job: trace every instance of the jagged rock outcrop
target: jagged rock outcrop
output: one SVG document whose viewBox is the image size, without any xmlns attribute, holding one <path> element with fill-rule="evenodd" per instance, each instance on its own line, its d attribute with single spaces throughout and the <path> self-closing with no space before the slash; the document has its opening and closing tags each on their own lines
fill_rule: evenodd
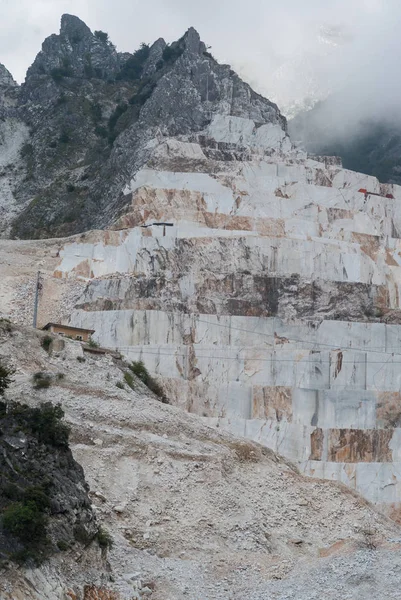
<svg viewBox="0 0 401 600">
<path fill-rule="evenodd" d="M 20 127 L 29 127 L 30 137 L 20 149 L 19 161 L 24 177 L 15 177 L 12 194 L 3 204 L 11 207 L 9 213 L 4 215 L 3 235 L 21 238 L 51 237 L 74 233 L 95 227 L 103 228 L 111 224 L 125 207 L 126 198 L 122 191 L 129 179 L 151 156 L 151 148 L 148 144 L 158 135 L 186 135 L 204 130 L 218 114 L 253 119 L 256 128 L 268 124 L 278 124 L 285 130 L 286 122 L 275 105 L 257 94 L 226 65 L 219 65 L 207 51 L 197 32 L 192 28 L 179 40 L 169 46 L 160 38 L 151 47 L 143 46 L 134 54 L 118 54 L 103 32 L 93 32 L 77 17 L 63 15 L 60 34 L 51 36 L 45 40 L 41 51 L 28 71 L 25 83 L 18 89 L 17 104 L 14 112 Z"/>
<path fill-rule="evenodd" d="M 10 86 L 15 87 L 18 85 L 15 81 L 11 74 L 6 68 L 3 64 L 0 63 L 0 85 L 1 87 L 6 86 Z"/>
<path fill-rule="evenodd" d="M 38 408 L 30 408 L 19 403 L 7 404 L 3 401 L 0 405 L 0 523 L 0 563 L 11 558 L 27 563 L 40 564 L 51 555 L 70 548 L 76 541 L 88 543 L 95 538 L 98 528 L 88 495 L 89 488 L 85 481 L 82 467 L 74 460 L 68 444 L 68 430 L 60 421 L 61 409 L 48 403 Z"/>
<path fill-rule="evenodd" d="M 107 40 L 107 33 L 103 37 L 100 32 L 96 35 L 92 33 L 88 26 L 76 16 L 64 14 L 61 19 L 60 35 L 53 34 L 44 41 L 41 52 L 37 56 L 33 64 L 28 70 L 26 78 L 26 85 L 24 89 L 26 99 L 31 99 L 40 76 L 52 76 L 56 78 L 68 77 L 75 78 L 82 78 L 95 76 L 100 79 L 114 78 L 120 70 L 120 60 L 115 47 Z"/>
</svg>

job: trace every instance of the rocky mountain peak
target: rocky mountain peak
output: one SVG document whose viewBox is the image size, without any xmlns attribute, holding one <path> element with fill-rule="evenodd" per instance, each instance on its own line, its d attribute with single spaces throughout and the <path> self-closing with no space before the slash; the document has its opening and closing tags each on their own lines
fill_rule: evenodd
<svg viewBox="0 0 401 600">
<path fill-rule="evenodd" d="M 276 105 L 256 93 L 227 64 L 221 64 L 209 53 L 195 28 L 190 27 L 181 38 L 169 45 L 160 37 L 151 47 L 143 43 L 134 53 L 118 53 L 105 32 L 93 31 L 78 17 L 66 14 L 61 17 L 60 32 L 47 38 L 33 64 L 28 71 L 25 84 L 17 89 L 17 99 L 7 99 L 7 110 L 10 118 L 18 114 L 25 144 L 20 158 L 28 176 L 16 186 L 12 177 L 17 207 L 13 213 L 7 209 L 8 223 L 12 221 L 10 235 L 14 237 L 50 237 L 69 234 L 91 228 L 109 226 L 127 201 L 122 190 L 134 173 L 151 157 L 154 140 L 161 134 L 166 137 L 210 135 L 210 125 L 220 141 L 226 140 L 226 132 L 230 127 L 242 132 L 239 136 L 244 146 L 262 140 L 266 127 L 277 126 L 279 141 L 286 137 L 286 121 Z"/>
<path fill-rule="evenodd" d="M 65 77 L 89 78 L 94 77 L 107 79 L 116 75 L 119 70 L 119 57 L 114 46 L 108 42 L 108 37 L 106 33 L 100 32 L 93 33 L 87 25 L 75 15 L 64 14 L 61 19 L 60 35 L 53 34 L 46 39 L 32 66 L 28 70 L 26 80 L 29 84 L 30 79 L 39 75 L 50 75 L 56 80 Z"/>
<path fill-rule="evenodd" d="M 14 87 L 18 85 L 11 74 L 4 65 L 0 63 L 0 86 L 14 86 Z"/>
<path fill-rule="evenodd" d="M 68 14 L 63 14 L 61 18 L 60 35 L 69 39 L 74 43 L 74 38 L 78 37 L 82 39 L 86 37 L 92 37 L 92 33 L 89 27 L 80 19 L 76 16 Z"/>
<path fill-rule="evenodd" d="M 167 45 L 163 38 L 158 38 L 151 46 L 149 50 L 149 55 L 144 66 L 143 71 L 143 76 L 148 76 L 152 74 L 156 71 L 158 63 L 162 60 L 163 56 L 163 52 Z"/>
<path fill-rule="evenodd" d="M 199 34 L 194 27 L 190 27 L 187 31 L 183 37 L 183 41 L 184 41 L 187 52 L 197 55 L 202 55 L 206 50 L 206 45 L 202 42 Z"/>
</svg>

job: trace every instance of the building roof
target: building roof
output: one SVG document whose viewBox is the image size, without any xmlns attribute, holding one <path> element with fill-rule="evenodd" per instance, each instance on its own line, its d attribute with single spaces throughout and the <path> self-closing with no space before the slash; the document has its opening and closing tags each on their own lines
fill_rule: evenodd
<svg viewBox="0 0 401 600">
<path fill-rule="evenodd" d="M 52 326 L 62 328 L 67 330 L 71 330 L 75 331 L 88 333 L 92 334 L 96 331 L 94 330 L 93 330 L 82 328 L 56 323 L 52 323 L 50 322 L 43 327 L 42 330 L 47 330 L 51 328 Z"/>
</svg>

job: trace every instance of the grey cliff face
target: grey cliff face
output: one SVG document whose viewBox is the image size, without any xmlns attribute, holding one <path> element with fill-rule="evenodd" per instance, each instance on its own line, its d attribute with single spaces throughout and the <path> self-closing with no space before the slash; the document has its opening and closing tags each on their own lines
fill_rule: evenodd
<svg viewBox="0 0 401 600">
<path fill-rule="evenodd" d="M 190 28 L 181 39 L 168 46 L 161 38 L 150 47 L 142 46 L 135 54 L 119 53 L 102 32 L 93 33 L 78 17 L 63 15 L 59 35 L 52 35 L 46 39 L 17 94 L 17 105 L 12 116 L 30 129 L 30 137 L 21 149 L 23 180 L 14 181 L 14 213 L 20 213 L 12 219 L 10 235 L 3 227 L 3 235 L 21 238 L 50 237 L 72 234 L 92 228 L 103 228 L 111 224 L 124 208 L 126 202 L 122 190 L 133 175 L 150 157 L 149 141 L 160 135 L 172 136 L 197 134 L 206 128 L 216 115 L 229 115 L 251 119 L 259 126 L 268 123 L 277 124 L 286 131 L 286 120 L 275 105 L 257 94 L 226 65 L 221 65 L 209 54 L 195 29 Z"/>
<path fill-rule="evenodd" d="M 0 403 L 0 425 L 2 434 L 0 438 L 0 506 L 3 516 L 3 526 L 0 531 L 0 559 L 5 560 L 19 552 L 24 561 L 33 560 L 40 562 L 52 554 L 58 552 L 57 544 L 74 544 L 76 540 L 91 540 L 96 534 L 98 528 L 88 495 L 89 489 L 84 477 L 83 469 L 73 458 L 67 442 L 61 442 L 61 425 L 48 422 L 38 427 L 41 418 L 55 409 L 49 404 L 33 409 L 25 405 Z M 43 522 L 43 531 L 39 532 L 28 525 L 32 530 L 31 536 L 22 534 L 4 526 L 4 515 L 13 510 L 18 511 L 21 504 L 31 509 L 34 502 L 38 521 Z M 43 512 L 42 518 L 38 515 Z"/>
<path fill-rule="evenodd" d="M 143 73 L 144 77 L 153 75 L 157 69 L 157 64 L 161 61 L 163 56 L 163 52 L 167 45 L 163 38 L 160 38 L 150 47 L 149 56 L 144 66 Z"/>
<path fill-rule="evenodd" d="M 0 63 L 0 86 L 8 86 L 17 87 L 18 85 L 10 73 L 3 64 Z"/>
<path fill-rule="evenodd" d="M 61 21 L 60 35 L 50 35 L 44 42 L 41 51 L 28 71 L 26 81 L 28 85 L 35 80 L 35 76 L 41 76 L 53 74 L 57 75 L 57 69 L 60 76 L 83 78 L 87 76 L 96 76 L 100 78 L 114 77 L 119 69 L 119 57 L 113 45 L 109 42 L 94 35 L 84 22 L 75 16 L 63 15 Z"/>
</svg>

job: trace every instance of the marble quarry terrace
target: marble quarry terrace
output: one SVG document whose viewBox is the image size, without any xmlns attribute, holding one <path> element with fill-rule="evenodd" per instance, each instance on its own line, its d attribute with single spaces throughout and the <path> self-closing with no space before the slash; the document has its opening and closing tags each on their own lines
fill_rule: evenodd
<svg viewBox="0 0 401 600">
<path fill-rule="evenodd" d="M 205 422 L 262 443 L 297 463 L 304 474 L 343 482 L 397 517 L 401 498 L 401 322 L 400 299 L 401 267 L 401 187 L 380 184 L 376 178 L 342 169 L 335 158 L 309 157 L 292 143 L 279 123 L 258 126 L 250 119 L 218 114 L 201 134 L 153 139 L 151 158 L 124 188 L 128 206 L 111 227 L 62 240 L 53 276 L 57 279 L 87 281 L 87 286 L 69 316 L 69 325 L 96 330 L 95 338 L 103 347 L 117 348 L 131 360 L 142 360 L 164 387 L 171 402 L 204 418 Z M 173 222 L 173 227 L 140 227 L 155 222 Z"/>
</svg>

